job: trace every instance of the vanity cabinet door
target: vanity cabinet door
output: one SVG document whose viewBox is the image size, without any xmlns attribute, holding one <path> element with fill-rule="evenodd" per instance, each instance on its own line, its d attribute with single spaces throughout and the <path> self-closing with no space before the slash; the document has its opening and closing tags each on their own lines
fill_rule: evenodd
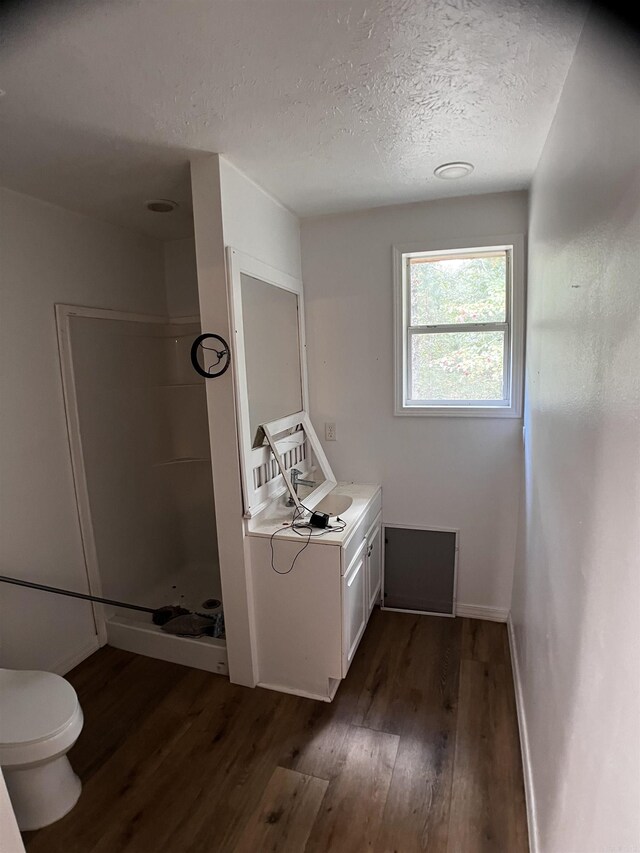
<svg viewBox="0 0 640 853">
<path fill-rule="evenodd" d="M 370 613 L 375 604 L 379 602 L 380 598 L 382 575 L 382 516 L 380 513 L 369 531 L 366 538 L 367 548 L 367 589 L 368 613 Z"/>
<path fill-rule="evenodd" d="M 343 629 L 342 670 L 343 677 L 346 675 L 368 621 L 366 567 L 367 557 L 367 542 L 365 538 L 362 543 L 347 570 L 342 580 L 343 590 L 342 600 L 343 618 Z"/>
</svg>

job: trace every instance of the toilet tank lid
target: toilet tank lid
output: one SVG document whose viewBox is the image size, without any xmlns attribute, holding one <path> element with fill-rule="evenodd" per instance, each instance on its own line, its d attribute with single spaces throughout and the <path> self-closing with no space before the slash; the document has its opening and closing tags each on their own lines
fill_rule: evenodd
<svg viewBox="0 0 640 853">
<path fill-rule="evenodd" d="M 77 695 L 70 683 L 60 676 L 50 672 L 0 669 L 0 744 L 28 743 L 55 736 L 70 723 L 79 706 Z"/>
</svg>

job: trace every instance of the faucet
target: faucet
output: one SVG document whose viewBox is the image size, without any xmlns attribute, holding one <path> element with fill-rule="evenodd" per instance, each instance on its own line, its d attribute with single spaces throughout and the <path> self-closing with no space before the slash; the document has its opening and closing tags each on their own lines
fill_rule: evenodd
<svg viewBox="0 0 640 853">
<path fill-rule="evenodd" d="M 289 472 L 293 489 L 297 497 L 297 487 L 300 485 L 311 487 L 316 485 L 315 481 L 303 479 L 300 477 L 301 473 L 297 468 L 292 468 Z M 286 502 L 286 506 L 294 506 L 295 502 L 292 495 L 289 496 Z"/>
</svg>

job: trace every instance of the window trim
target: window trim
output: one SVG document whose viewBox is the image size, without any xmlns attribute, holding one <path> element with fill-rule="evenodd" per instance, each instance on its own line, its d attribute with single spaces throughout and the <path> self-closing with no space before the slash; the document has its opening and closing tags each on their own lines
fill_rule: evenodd
<svg viewBox="0 0 640 853">
<path fill-rule="evenodd" d="M 522 414 L 524 353 L 524 234 L 512 234 L 452 240 L 427 239 L 418 243 L 393 245 L 394 307 L 395 395 L 394 415 L 401 416 L 521 418 Z M 507 319 L 505 324 L 465 324 L 469 326 L 506 326 L 505 344 L 508 368 L 507 373 L 509 386 L 506 401 L 453 401 L 445 403 L 424 401 L 407 403 L 408 364 L 407 347 L 409 333 L 406 270 L 405 258 L 432 253 L 436 256 L 456 255 L 462 250 L 472 253 L 503 249 L 508 251 L 507 273 L 508 277 L 506 300 Z M 424 327 L 432 332 L 435 327 Z"/>
</svg>

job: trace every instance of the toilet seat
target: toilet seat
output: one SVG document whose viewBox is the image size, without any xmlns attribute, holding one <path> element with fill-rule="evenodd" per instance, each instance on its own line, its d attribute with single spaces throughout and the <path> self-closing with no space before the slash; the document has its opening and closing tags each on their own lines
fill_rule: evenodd
<svg viewBox="0 0 640 853">
<path fill-rule="evenodd" d="M 82 727 L 83 719 L 76 692 L 71 685 L 62 677 L 49 672 L 0 669 L 0 766 L 7 767 L 39 763 L 67 750 L 76 740 Z"/>
</svg>

